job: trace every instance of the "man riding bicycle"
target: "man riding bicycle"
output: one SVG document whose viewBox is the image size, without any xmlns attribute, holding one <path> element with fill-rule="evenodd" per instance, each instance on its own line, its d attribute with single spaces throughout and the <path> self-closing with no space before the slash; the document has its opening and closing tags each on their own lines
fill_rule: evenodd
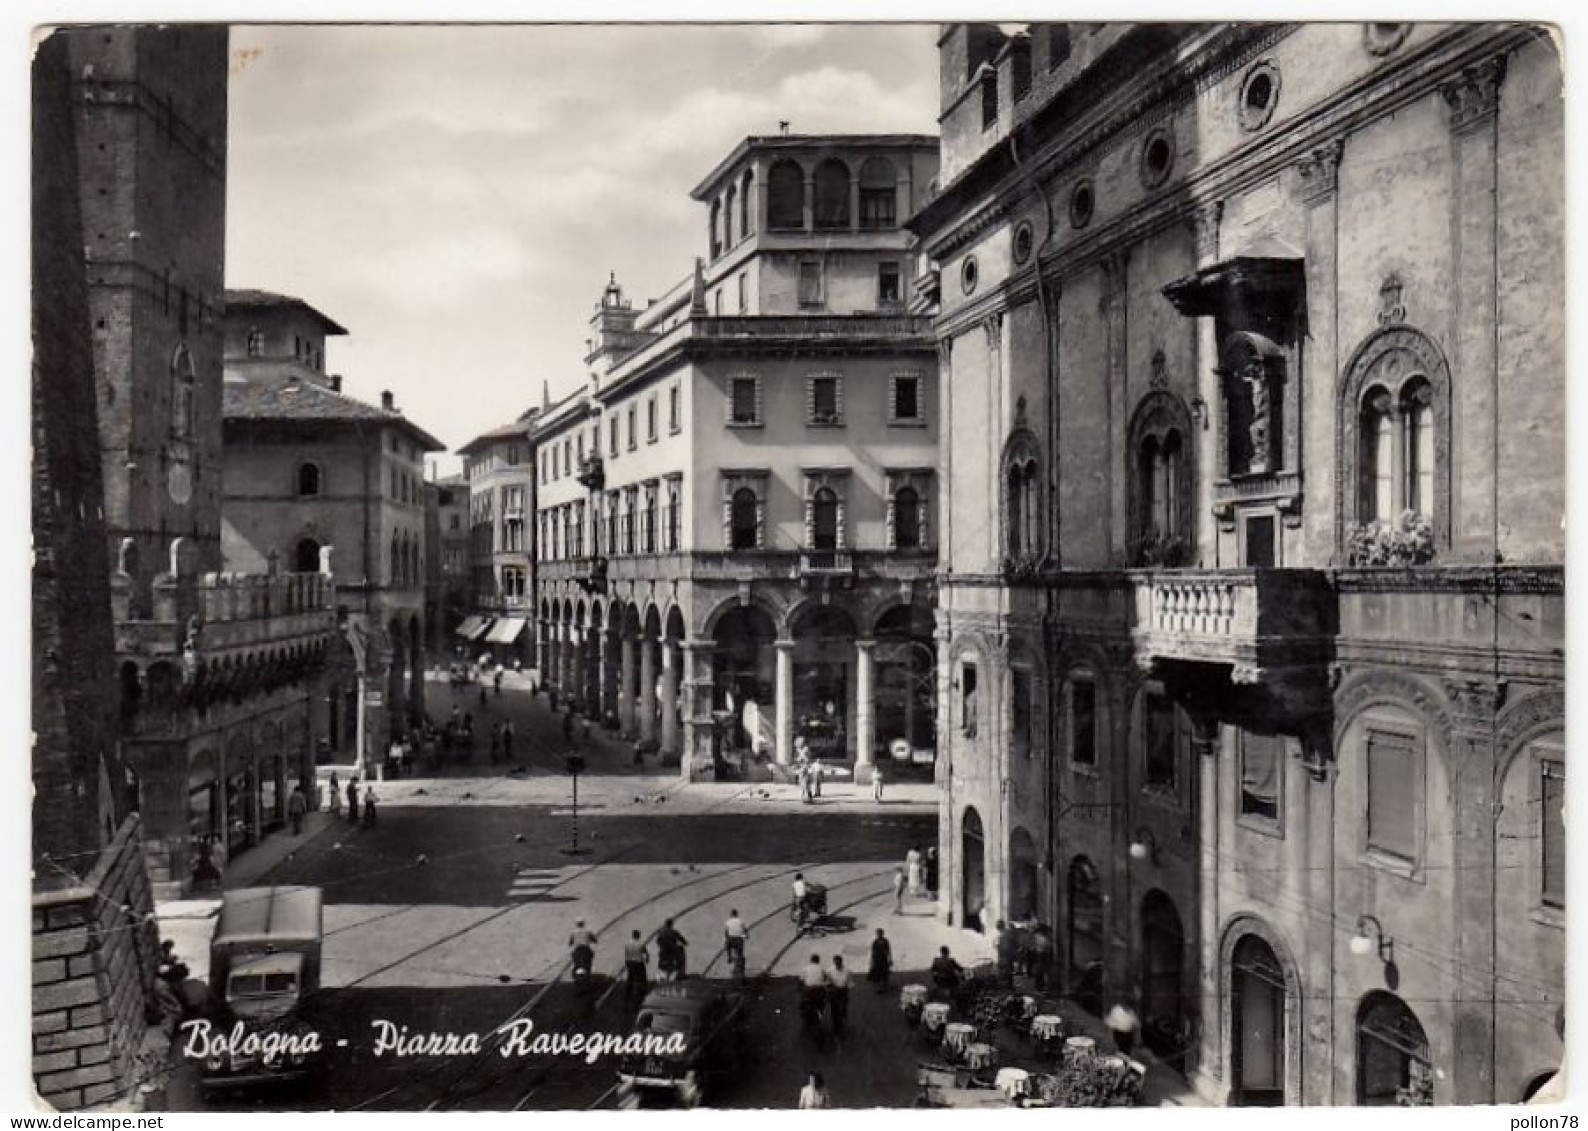
<svg viewBox="0 0 1588 1131">
<path fill-rule="evenodd" d="M 729 967 L 736 977 L 742 978 L 745 961 L 745 946 L 748 936 L 748 928 L 736 908 L 730 911 L 730 915 L 724 926 L 724 948 Z"/>
<path fill-rule="evenodd" d="M 577 920 L 575 927 L 569 938 L 572 966 L 576 974 L 581 973 L 588 974 L 593 966 L 594 948 L 598 940 L 597 935 L 586 927 L 585 922 L 582 918 Z"/>
</svg>

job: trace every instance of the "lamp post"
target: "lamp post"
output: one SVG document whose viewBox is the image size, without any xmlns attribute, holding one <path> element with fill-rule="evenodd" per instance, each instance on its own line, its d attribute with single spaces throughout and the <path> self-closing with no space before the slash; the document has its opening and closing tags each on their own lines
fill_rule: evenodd
<svg viewBox="0 0 1588 1131">
<path fill-rule="evenodd" d="M 579 844 L 577 820 L 578 816 L 578 786 L 579 774 L 585 769 L 585 761 L 582 753 L 575 751 L 567 754 L 565 767 L 572 780 L 571 842 L 560 850 L 562 854 L 573 856 L 587 855 L 592 850 Z"/>
</svg>

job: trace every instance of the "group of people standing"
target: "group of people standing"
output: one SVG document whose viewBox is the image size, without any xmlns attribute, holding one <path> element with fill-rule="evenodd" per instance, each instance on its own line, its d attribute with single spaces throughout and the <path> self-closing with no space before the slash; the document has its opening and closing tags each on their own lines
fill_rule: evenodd
<svg viewBox="0 0 1588 1131">
<path fill-rule="evenodd" d="M 378 799 L 373 782 L 364 783 L 361 788 L 359 776 L 355 775 L 348 779 L 345 785 L 345 797 L 347 805 L 347 814 L 350 824 L 368 826 L 375 824 Z M 334 769 L 329 776 L 328 788 L 332 816 L 340 816 L 344 790 L 337 773 Z"/>
<path fill-rule="evenodd" d="M 931 847 L 923 853 L 919 846 L 913 846 L 906 855 L 904 866 L 895 869 L 893 883 L 895 898 L 895 914 L 902 914 L 905 897 L 919 898 L 936 896 L 938 877 L 938 863 L 937 848 Z"/>
</svg>

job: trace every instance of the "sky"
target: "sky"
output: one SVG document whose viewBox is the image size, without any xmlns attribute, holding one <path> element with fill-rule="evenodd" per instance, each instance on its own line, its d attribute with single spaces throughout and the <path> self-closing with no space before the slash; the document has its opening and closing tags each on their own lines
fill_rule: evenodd
<svg viewBox="0 0 1588 1131">
<path fill-rule="evenodd" d="M 706 245 L 707 213 L 688 193 L 745 135 L 777 133 L 782 119 L 796 132 L 937 132 L 935 25 L 858 26 L 786 24 L 697 26 L 369 27 L 240 26 L 232 28 L 226 284 L 297 295 L 350 330 L 327 343 L 326 368 L 344 375 L 344 390 L 373 402 L 388 388 L 406 414 L 454 449 L 540 402 L 544 383 L 554 399 L 583 384 L 588 319 L 611 270 L 638 308 L 687 275 Z"/>
</svg>

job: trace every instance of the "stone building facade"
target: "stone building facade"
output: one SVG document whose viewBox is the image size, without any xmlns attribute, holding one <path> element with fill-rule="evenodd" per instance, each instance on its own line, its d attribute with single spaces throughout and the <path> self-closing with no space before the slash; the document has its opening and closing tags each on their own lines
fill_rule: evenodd
<svg viewBox="0 0 1588 1131">
<path fill-rule="evenodd" d="M 112 561 L 110 579 L 122 751 L 155 891 L 181 890 L 285 820 L 288 794 L 297 782 L 312 791 L 312 700 L 335 638 L 335 582 L 320 571 L 223 572 L 221 544 L 222 351 L 228 57 L 225 27 L 187 25 L 168 27 L 98 27 L 67 32 L 77 111 L 78 186 L 90 309 L 106 537 Z"/>
<path fill-rule="evenodd" d="M 801 750 L 868 776 L 879 755 L 929 774 L 934 752 L 932 571 L 936 558 L 937 375 L 927 319 L 911 315 L 913 242 L 901 221 L 924 202 L 937 167 L 934 139 L 910 135 L 750 137 L 735 148 L 692 193 L 708 219 L 708 255 L 666 295 L 637 310 L 612 279 L 592 315 L 587 386 L 540 418 L 533 432 L 539 492 L 536 510 L 541 668 L 555 687 L 689 776 L 767 774 Z"/>
<path fill-rule="evenodd" d="M 1514 25 L 1200 25 L 1049 24 L 1018 31 L 954 24 L 940 38 L 944 188 L 912 221 L 939 279 L 944 495 L 941 528 L 942 913 L 958 924 L 1036 917 L 1054 925 L 1067 990 L 1092 1009 L 1135 1000 L 1149 1044 L 1214 1100 L 1236 1104 L 1518 1101 L 1559 1066 L 1564 953 L 1563 132 L 1559 55 L 1545 30 Z"/>
<path fill-rule="evenodd" d="M 429 652 L 438 660 L 450 653 L 457 630 L 469 614 L 469 492 L 467 483 L 461 473 L 426 482 L 426 535 L 425 539 L 426 623 L 429 633 Z"/>
<path fill-rule="evenodd" d="M 315 567 L 338 576 L 336 610 L 347 642 L 314 709 L 324 757 L 331 760 L 384 759 L 391 738 L 402 734 L 424 707 L 424 674 L 427 661 L 425 454 L 445 446 L 400 411 L 387 391 L 377 407 L 342 392 L 340 376 L 325 373 L 325 338 L 346 331 L 299 298 L 261 291 L 235 290 L 227 293 L 225 370 L 224 547 L 227 568 L 308 571 Z"/>
<path fill-rule="evenodd" d="M 516 419 L 477 437 L 460 449 L 467 487 L 470 614 L 458 627 L 456 637 L 475 656 L 490 651 L 498 660 L 532 666 L 535 656 L 535 632 L 530 614 L 535 572 L 533 547 L 536 489 L 530 432 L 541 407 L 528 410 Z"/>
</svg>

